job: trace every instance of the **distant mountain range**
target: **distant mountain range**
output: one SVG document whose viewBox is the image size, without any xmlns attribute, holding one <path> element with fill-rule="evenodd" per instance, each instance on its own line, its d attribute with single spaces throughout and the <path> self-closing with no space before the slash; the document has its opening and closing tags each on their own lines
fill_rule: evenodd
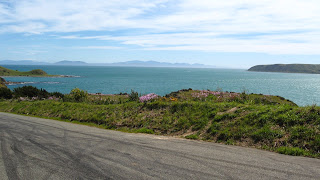
<svg viewBox="0 0 320 180">
<path fill-rule="evenodd" d="M 54 63 L 40 62 L 28 60 L 12 61 L 14 60 L 2 60 L 1 62 L 0 60 L 0 65 L 58 65 L 79 66 L 117 66 L 138 67 L 179 67 L 200 68 L 213 68 L 216 66 L 210 66 L 202 64 L 198 64 L 178 63 L 169 63 L 165 62 L 149 61 L 138 61 L 140 60 L 122 62 L 112 63 L 88 63 L 81 61 L 71 61 L 65 60 Z"/>
</svg>

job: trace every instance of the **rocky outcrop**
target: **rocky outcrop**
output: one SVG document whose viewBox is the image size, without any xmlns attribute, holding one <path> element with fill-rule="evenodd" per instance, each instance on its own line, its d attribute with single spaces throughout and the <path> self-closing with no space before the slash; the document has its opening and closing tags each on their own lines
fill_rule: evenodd
<svg viewBox="0 0 320 180">
<path fill-rule="evenodd" d="M 6 80 L 1 77 L 0 78 L 0 89 L 2 87 L 6 87 L 5 82 L 6 84 Z"/>
</svg>

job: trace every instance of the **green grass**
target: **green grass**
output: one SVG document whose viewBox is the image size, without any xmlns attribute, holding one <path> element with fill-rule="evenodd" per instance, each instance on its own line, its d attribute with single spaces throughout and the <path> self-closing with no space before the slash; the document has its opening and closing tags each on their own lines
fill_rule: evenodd
<svg viewBox="0 0 320 180">
<path fill-rule="evenodd" d="M 187 139 L 191 139 L 195 140 L 199 139 L 199 136 L 196 134 L 191 134 L 193 135 L 188 135 L 184 137 Z"/>
<path fill-rule="evenodd" d="M 296 156 L 308 155 L 308 152 L 306 150 L 296 147 L 281 147 L 277 148 L 276 152 L 283 154 L 289 155 Z"/>
<path fill-rule="evenodd" d="M 152 129 L 148 129 L 144 127 L 139 129 L 138 129 L 132 132 L 139 133 L 143 133 L 150 134 L 154 134 L 154 131 Z"/>
<path fill-rule="evenodd" d="M 39 77 L 43 76 L 47 77 L 54 76 L 56 75 L 50 75 L 48 74 L 44 71 L 40 69 L 37 69 L 26 72 L 23 72 L 15 70 L 8 69 L 1 66 L 0 67 L 0 76 L 32 76 Z"/>
<path fill-rule="evenodd" d="M 105 128 L 128 132 L 180 136 L 190 139 L 197 139 L 228 144 L 254 147 L 291 155 L 299 155 L 319 158 L 320 142 L 320 107 L 313 106 L 307 107 L 299 107 L 290 101 L 277 96 L 268 96 L 253 94 L 244 94 L 234 97 L 227 93 L 219 98 L 210 96 L 203 98 L 195 98 L 193 94 L 201 91 L 193 90 L 185 90 L 169 94 L 167 97 L 159 98 L 151 102 L 143 103 L 136 101 L 131 101 L 127 95 L 111 95 L 107 96 L 97 95 L 90 95 L 86 101 L 78 103 L 49 100 L 35 101 L 0 100 L 0 111 L 42 117 L 57 119 Z"/>
</svg>

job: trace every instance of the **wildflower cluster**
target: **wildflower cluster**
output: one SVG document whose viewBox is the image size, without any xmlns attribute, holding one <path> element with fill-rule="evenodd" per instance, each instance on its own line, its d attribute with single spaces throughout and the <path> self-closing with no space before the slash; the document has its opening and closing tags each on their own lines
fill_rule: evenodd
<svg viewBox="0 0 320 180">
<path fill-rule="evenodd" d="M 155 93 L 152 93 L 139 97 L 139 101 L 141 102 L 145 102 L 158 98 L 158 95 L 154 94 Z"/>
<path fill-rule="evenodd" d="M 238 97 L 239 97 L 239 93 L 232 93 L 226 92 L 214 91 L 204 90 L 200 90 L 202 91 L 191 93 L 192 97 L 199 99 L 204 99 L 210 95 L 216 96 L 218 99 L 219 100 L 226 99 L 224 98 L 229 99 L 234 99 Z"/>
<path fill-rule="evenodd" d="M 204 98 L 209 97 L 207 96 L 211 94 L 215 96 L 219 96 L 223 95 L 223 92 L 212 91 L 206 90 L 200 90 L 202 91 L 192 93 L 192 95 L 191 93 L 192 97 L 202 99 L 200 98 Z"/>
<path fill-rule="evenodd" d="M 172 97 L 166 98 L 168 97 L 163 97 L 159 100 L 164 101 L 168 101 L 166 102 L 171 101 L 178 101 L 178 98 Z"/>
</svg>

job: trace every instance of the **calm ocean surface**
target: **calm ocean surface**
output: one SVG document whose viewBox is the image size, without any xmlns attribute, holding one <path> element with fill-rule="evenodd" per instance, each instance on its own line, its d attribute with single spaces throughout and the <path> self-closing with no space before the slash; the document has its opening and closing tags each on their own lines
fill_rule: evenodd
<svg viewBox="0 0 320 180">
<path fill-rule="evenodd" d="M 159 95 L 164 95 L 170 92 L 188 88 L 197 89 L 206 89 L 215 90 L 219 88 L 225 91 L 241 92 L 245 91 L 251 93 L 259 93 L 273 95 L 278 95 L 289 99 L 302 106 L 315 104 L 320 105 L 320 75 L 312 74 L 298 74 L 276 73 L 249 72 L 245 70 L 221 69 L 164 68 L 130 67 L 98 67 L 92 66 L 88 67 L 78 66 L 35 66 L 1 65 L 14 70 L 27 71 L 34 69 L 42 69 L 50 74 L 72 75 L 80 77 L 64 78 L 16 77 L 5 77 L 6 81 L 26 82 L 30 85 L 50 91 L 58 91 L 64 93 L 69 93 L 71 89 L 76 87 L 86 90 L 91 93 L 98 93 L 111 94 L 123 92 L 128 92 L 132 89 L 142 94 L 151 93 L 155 93 Z M 9 85 L 8 87 L 12 89 L 24 85 Z"/>
</svg>

